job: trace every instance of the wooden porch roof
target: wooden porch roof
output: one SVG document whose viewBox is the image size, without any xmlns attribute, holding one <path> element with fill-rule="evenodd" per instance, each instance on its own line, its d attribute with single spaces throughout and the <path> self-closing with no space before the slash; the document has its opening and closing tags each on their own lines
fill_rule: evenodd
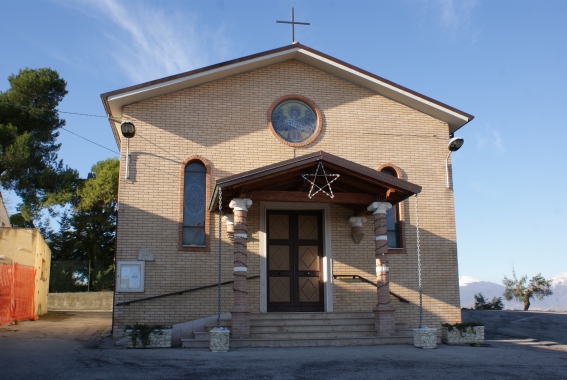
<svg viewBox="0 0 567 380">
<path fill-rule="evenodd" d="M 228 204 L 232 198 L 250 198 L 253 202 L 265 201 L 333 203 L 352 209 L 357 214 L 365 212 L 368 205 L 376 201 L 385 201 L 395 204 L 421 191 L 421 186 L 406 181 L 325 152 L 319 151 L 234 175 L 228 176 L 217 180 L 214 191 L 209 204 L 209 210 L 218 209 L 218 196 L 222 188 L 223 209 L 228 209 Z M 332 198 L 321 192 L 309 199 L 308 195 L 312 184 L 303 178 L 301 174 L 314 174 L 319 162 L 323 163 L 326 174 L 340 174 L 339 178 L 330 185 L 334 196 Z M 320 180 L 316 182 L 321 186 L 325 183 Z"/>
</svg>

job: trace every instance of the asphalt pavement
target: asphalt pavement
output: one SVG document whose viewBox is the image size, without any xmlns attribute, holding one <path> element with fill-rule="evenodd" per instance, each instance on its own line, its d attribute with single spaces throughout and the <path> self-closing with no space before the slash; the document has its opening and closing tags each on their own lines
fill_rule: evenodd
<svg viewBox="0 0 567 380">
<path fill-rule="evenodd" d="M 552 313 L 509 311 L 475 311 L 463 310 L 463 320 L 485 322 L 486 330 L 486 343 L 480 347 L 438 345 L 436 349 L 426 350 L 407 345 L 397 345 L 362 347 L 315 347 L 258 349 L 242 348 L 223 353 L 212 353 L 205 349 L 127 349 L 122 346 L 115 346 L 110 334 L 111 314 L 106 312 L 53 312 L 37 321 L 22 322 L 17 325 L 0 327 L 0 380 L 41 378 L 50 379 L 317 379 L 543 379 L 567 379 L 567 313 Z"/>
</svg>

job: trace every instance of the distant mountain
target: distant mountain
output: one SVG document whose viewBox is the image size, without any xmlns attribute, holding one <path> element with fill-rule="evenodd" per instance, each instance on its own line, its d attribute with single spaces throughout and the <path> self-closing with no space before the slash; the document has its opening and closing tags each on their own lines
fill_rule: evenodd
<svg viewBox="0 0 567 380">
<path fill-rule="evenodd" d="M 502 297 L 505 288 L 501 285 L 490 282 L 479 280 L 469 276 L 461 276 L 459 283 L 461 307 L 466 308 L 474 308 L 474 295 L 481 292 L 486 299 L 491 301 L 493 297 Z M 558 275 L 552 278 L 553 281 L 551 287 L 553 295 L 546 297 L 542 300 L 531 300 L 530 310 L 540 310 L 567 311 L 567 272 Z M 503 300 L 506 309 L 519 310 L 523 310 L 523 303 Z"/>
</svg>

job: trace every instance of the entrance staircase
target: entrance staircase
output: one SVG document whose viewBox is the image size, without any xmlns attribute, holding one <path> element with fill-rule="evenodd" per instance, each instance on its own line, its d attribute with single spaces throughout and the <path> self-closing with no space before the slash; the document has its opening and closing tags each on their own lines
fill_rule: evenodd
<svg viewBox="0 0 567 380">
<path fill-rule="evenodd" d="M 378 337 L 375 328 L 373 312 L 343 312 L 321 313 L 313 312 L 291 313 L 274 313 L 250 314 L 250 338 L 244 339 L 238 339 L 230 338 L 230 347 L 291 347 L 314 346 L 361 346 L 391 344 L 413 344 L 413 330 L 401 325 L 396 325 L 396 336 L 384 337 Z M 181 338 L 182 347 L 191 348 L 209 348 L 209 331 L 216 327 L 216 323 L 211 325 L 206 324 L 205 331 L 192 333 L 193 337 Z M 224 319 L 220 321 L 222 327 L 231 328 L 231 319 Z"/>
</svg>

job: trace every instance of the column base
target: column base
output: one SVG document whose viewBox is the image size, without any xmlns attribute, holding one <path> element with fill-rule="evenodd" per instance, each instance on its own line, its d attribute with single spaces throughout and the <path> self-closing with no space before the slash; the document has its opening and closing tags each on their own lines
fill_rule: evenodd
<svg viewBox="0 0 567 380">
<path fill-rule="evenodd" d="M 232 338 L 250 338 L 250 312 L 243 312 L 231 310 L 232 316 Z"/>
<path fill-rule="evenodd" d="M 375 325 L 376 331 L 378 336 L 382 337 L 395 336 L 395 325 L 396 321 L 395 316 L 395 308 L 389 305 L 377 305 L 373 310 L 375 317 Z"/>
</svg>

